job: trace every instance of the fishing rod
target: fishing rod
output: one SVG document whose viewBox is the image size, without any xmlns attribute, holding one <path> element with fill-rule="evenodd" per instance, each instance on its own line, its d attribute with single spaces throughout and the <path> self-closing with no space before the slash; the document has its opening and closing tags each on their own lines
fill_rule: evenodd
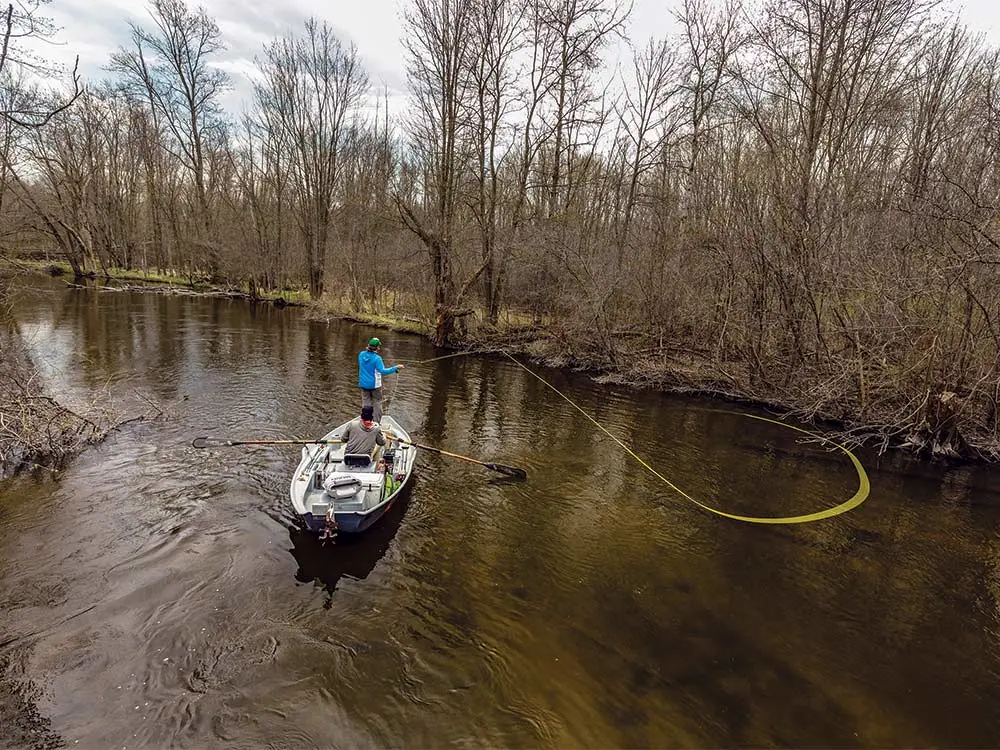
<svg viewBox="0 0 1000 750">
<path fill-rule="evenodd" d="M 424 360 L 397 360 L 402 363 L 409 365 L 418 365 L 425 364 L 449 358 L 479 354 L 501 353 L 503 350 L 485 349 L 479 350 L 473 349 L 440 356 Z"/>
</svg>

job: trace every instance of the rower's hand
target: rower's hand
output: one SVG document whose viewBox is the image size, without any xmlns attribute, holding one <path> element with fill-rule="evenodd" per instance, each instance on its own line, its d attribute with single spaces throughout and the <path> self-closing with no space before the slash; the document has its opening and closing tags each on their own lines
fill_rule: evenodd
<svg viewBox="0 0 1000 750">
<path fill-rule="evenodd" d="M 397 369 L 400 370 L 405 369 L 405 365 L 401 364 L 399 364 L 398 366 L 397 364 Z"/>
</svg>

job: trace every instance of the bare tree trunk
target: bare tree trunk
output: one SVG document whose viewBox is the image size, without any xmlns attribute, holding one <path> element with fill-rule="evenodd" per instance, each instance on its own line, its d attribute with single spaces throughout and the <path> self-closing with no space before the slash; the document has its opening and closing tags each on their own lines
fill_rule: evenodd
<svg viewBox="0 0 1000 750">
<path fill-rule="evenodd" d="M 566 205 L 565 190 L 561 182 L 564 163 L 572 159 L 572 152 L 567 150 L 567 130 L 573 127 L 583 108 L 591 103 L 590 80 L 598 66 L 600 49 L 614 36 L 620 35 L 631 9 L 615 1 L 609 5 L 603 0 L 533 0 L 542 25 L 546 32 L 545 43 L 550 45 L 554 51 L 552 73 L 552 130 L 553 136 L 552 159 L 549 174 L 546 216 L 552 217 Z"/>
<path fill-rule="evenodd" d="M 465 143 L 468 139 L 468 125 L 463 119 L 471 93 L 468 71 L 473 63 L 472 36 L 470 32 L 475 6 L 472 0 L 416 0 L 406 15 L 407 47 L 410 55 L 409 78 L 418 110 L 411 135 L 413 149 L 427 175 L 425 204 L 430 206 L 422 218 L 403 196 L 397 194 L 396 201 L 403 223 L 422 241 L 428 252 L 434 282 L 435 344 L 445 346 L 451 339 L 455 323 L 456 288 L 452 265 L 459 207 L 459 187 L 469 159 Z"/>
</svg>

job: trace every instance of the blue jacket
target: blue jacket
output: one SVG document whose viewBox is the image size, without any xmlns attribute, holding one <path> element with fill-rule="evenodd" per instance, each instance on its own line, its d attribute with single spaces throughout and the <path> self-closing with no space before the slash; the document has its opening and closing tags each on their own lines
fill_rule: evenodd
<svg viewBox="0 0 1000 750">
<path fill-rule="evenodd" d="M 365 389 L 373 389 L 380 388 L 382 384 L 382 375 L 397 373 L 398 365 L 386 368 L 382 359 L 378 353 L 365 349 L 358 354 L 359 375 L 359 387 Z"/>
</svg>

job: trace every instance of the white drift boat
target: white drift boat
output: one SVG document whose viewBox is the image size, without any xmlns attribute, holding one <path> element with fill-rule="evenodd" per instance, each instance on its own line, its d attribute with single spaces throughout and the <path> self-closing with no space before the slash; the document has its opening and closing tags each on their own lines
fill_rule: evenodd
<svg viewBox="0 0 1000 750">
<path fill-rule="evenodd" d="M 326 536 L 335 533 L 360 533 L 372 526 L 394 503 L 408 483 L 418 450 L 409 442 L 409 435 L 392 416 L 382 415 L 381 427 L 387 438 L 386 445 L 378 447 L 373 458 L 363 454 L 345 454 L 340 437 L 348 422 L 337 427 L 315 443 L 305 445 L 302 450 L 302 457 L 290 483 L 290 499 L 296 513 L 310 530 L 321 532 Z"/>
</svg>

